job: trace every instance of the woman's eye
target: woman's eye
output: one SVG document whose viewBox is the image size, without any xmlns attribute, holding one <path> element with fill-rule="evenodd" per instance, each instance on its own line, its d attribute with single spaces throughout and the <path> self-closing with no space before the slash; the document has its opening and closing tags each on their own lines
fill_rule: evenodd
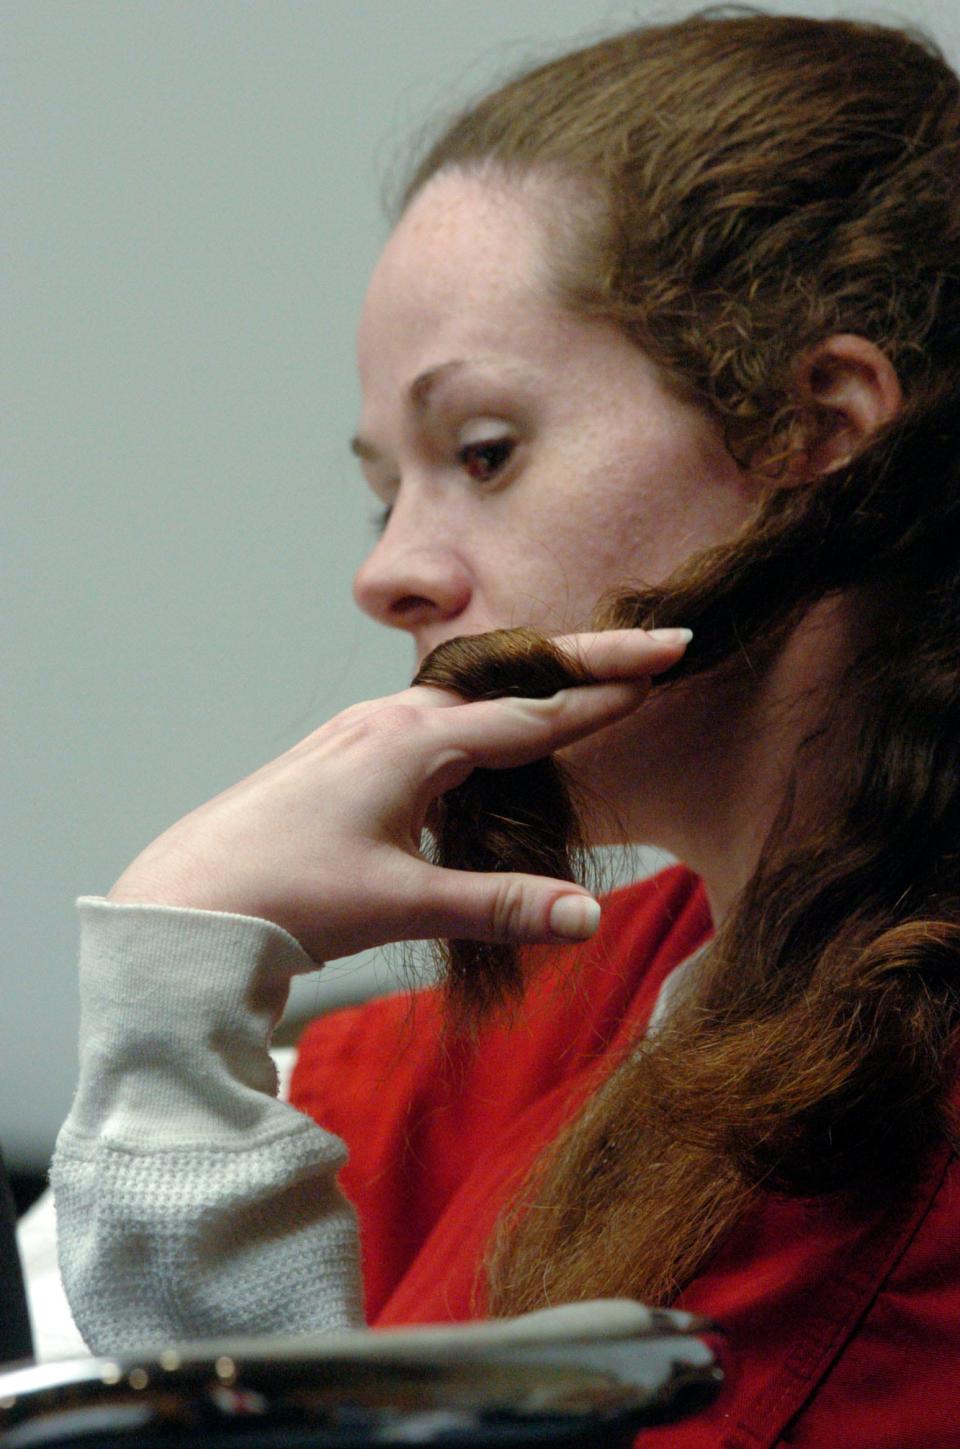
<svg viewBox="0 0 960 1449">
<path fill-rule="evenodd" d="M 458 461 L 472 479 L 479 482 L 489 481 L 506 465 L 513 453 L 516 445 L 513 439 L 505 437 L 465 444 L 457 452 Z"/>
</svg>

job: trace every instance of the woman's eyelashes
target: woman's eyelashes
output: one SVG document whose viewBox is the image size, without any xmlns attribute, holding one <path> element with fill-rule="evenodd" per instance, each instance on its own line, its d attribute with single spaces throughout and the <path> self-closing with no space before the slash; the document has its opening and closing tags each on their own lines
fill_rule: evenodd
<svg viewBox="0 0 960 1449">
<path fill-rule="evenodd" d="M 510 460 L 515 450 L 516 444 L 513 438 L 503 436 L 495 438 L 464 443 L 457 451 L 457 460 L 471 478 L 478 482 L 488 482 L 493 480 Z"/>
<path fill-rule="evenodd" d="M 456 462 L 473 481 L 482 484 L 494 482 L 510 461 L 516 450 L 516 440 L 508 435 L 494 438 L 480 439 L 462 444 L 456 450 Z M 385 531 L 393 511 L 393 504 L 388 504 L 374 513 L 371 518 L 374 533 L 378 536 Z"/>
<path fill-rule="evenodd" d="M 371 523 L 373 531 L 376 536 L 382 535 L 388 525 L 393 509 L 393 504 L 385 506 L 374 513 L 371 517 Z"/>
</svg>

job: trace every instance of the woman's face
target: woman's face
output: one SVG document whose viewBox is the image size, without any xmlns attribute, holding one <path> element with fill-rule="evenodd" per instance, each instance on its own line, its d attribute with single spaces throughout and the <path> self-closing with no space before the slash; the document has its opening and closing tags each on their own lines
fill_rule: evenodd
<svg viewBox="0 0 960 1449">
<path fill-rule="evenodd" d="M 537 206 L 551 205 L 550 182 L 524 186 L 457 170 L 437 176 L 414 200 L 390 239 L 371 279 L 359 327 L 359 362 L 363 403 L 356 449 L 368 482 L 389 516 L 378 542 L 356 575 L 354 590 L 359 605 L 380 622 L 410 631 L 419 659 L 446 637 L 526 624 L 554 634 L 587 626 L 598 597 L 614 586 L 661 582 L 691 552 L 730 536 L 749 514 L 753 494 L 709 418 L 665 389 L 647 358 L 613 325 L 573 315 L 552 298 L 545 279 L 545 253 Z"/>
</svg>

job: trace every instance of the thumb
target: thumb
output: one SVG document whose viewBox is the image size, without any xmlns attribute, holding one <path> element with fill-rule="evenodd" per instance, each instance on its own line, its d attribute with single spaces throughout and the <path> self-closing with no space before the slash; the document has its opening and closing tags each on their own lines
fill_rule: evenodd
<svg viewBox="0 0 960 1449">
<path fill-rule="evenodd" d="M 483 873 L 428 867 L 431 878 L 427 909 L 418 915 L 417 936 L 510 943 L 543 943 L 589 939 L 600 926 L 601 905 L 583 889 L 570 882 L 518 873 Z"/>
</svg>

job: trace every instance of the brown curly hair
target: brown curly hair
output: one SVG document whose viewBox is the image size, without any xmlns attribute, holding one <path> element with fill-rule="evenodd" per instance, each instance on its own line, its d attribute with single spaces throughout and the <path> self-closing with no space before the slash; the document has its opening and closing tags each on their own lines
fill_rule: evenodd
<svg viewBox="0 0 960 1449">
<path fill-rule="evenodd" d="M 545 173 L 561 178 L 569 203 L 544 220 L 554 287 L 566 305 L 623 327 L 677 389 L 719 418 L 732 453 L 766 482 L 758 513 L 733 540 L 691 557 L 665 584 L 605 599 L 598 626 L 691 625 L 695 643 L 667 681 L 769 659 L 813 603 L 844 590 L 871 589 L 883 624 L 852 664 L 834 708 L 856 716 L 856 746 L 837 761 L 832 815 L 789 841 L 790 787 L 756 870 L 721 927 L 692 989 L 656 1037 L 632 1051 L 543 1158 L 501 1224 L 490 1254 L 489 1308 L 505 1313 L 592 1295 L 628 1293 L 665 1303 L 691 1278 L 758 1192 L 894 1191 L 936 1136 L 948 1130 L 960 1003 L 960 85 L 929 39 L 877 25 L 735 11 L 700 12 L 676 23 L 632 30 L 540 66 L 507 83 L 455 119 L 414 171 L 405 201 L 445 167 L 484 168 L 510 179 Z M 434 822 L 437 857 L 444 865 L 568 874 L 575 813 L 555 764 L 510 773 L 478 772 L 442 802 Z M 846 466 L 798 486 L 784 474 L 830 424 L 801 384 L 800 357 L 834 333 L 859 333 L 884 351 L 898 370 L 904 408 Z M 546 693 L 576 678 L 546 639 L 510 630 L 489 640 L 450 641 L 428 658 L 417 677 L 475 696 Z M 477 963 L 495 959 L 501 995 L 523 984 L 510 948 L 451 942 L 452 975 L 466 994 Z M 506 791 L 517 829 L 496 819 Z M 831 720 L 809 747 L 829 750 Z"/>
</svg>

